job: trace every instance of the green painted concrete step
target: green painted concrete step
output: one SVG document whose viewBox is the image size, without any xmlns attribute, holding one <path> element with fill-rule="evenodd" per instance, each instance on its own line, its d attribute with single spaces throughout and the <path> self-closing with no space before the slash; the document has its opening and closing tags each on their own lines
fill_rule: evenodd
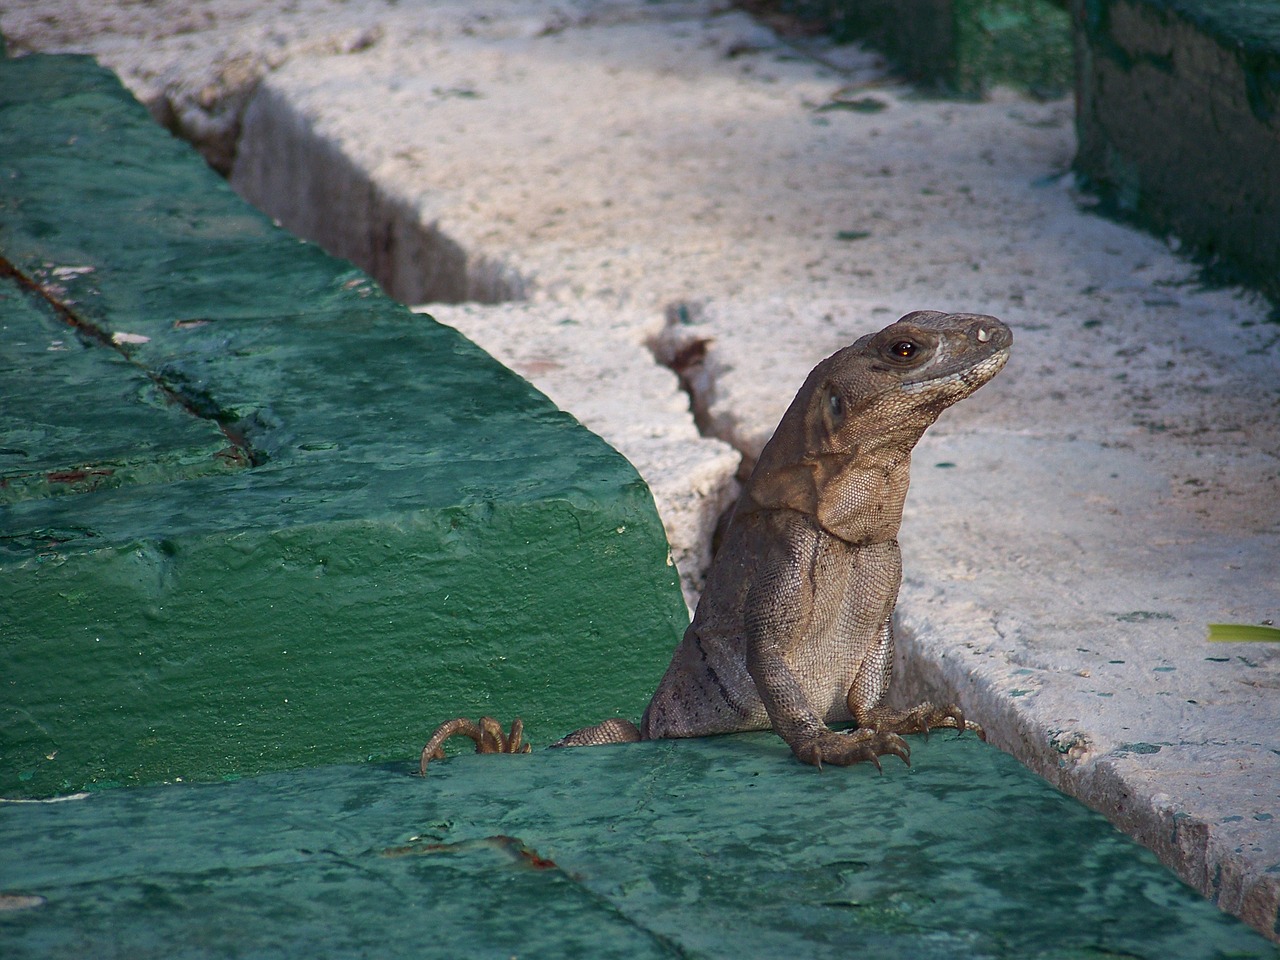
<svg viewBox="0 0 1280 960">
<path fill-rule="evenodd" d="M 911 738 L 915 765 L 816 770 L 800 766 L 771 733 L 504 756 L 459 756 L 434 766 L 425 780 L 410 773 L 413 765 L 345 766 L 269 775 L 218 785 L 137 788 L 62 802 L 0 805 L 0 905 L 25 908 L 0 911 L 0 955 L 14 959 L 75 955 L 103 958 L 327 957 L 502 958 L 514 957 L 897 958 L 904 960 L 1019 960 L 1277 958 L 1276 947 L 1181 884 L 1140 846 L 1000 752 L 970 737 Z"/>
<path fill-rule="evenodd" d="M 36 497 L 55 496 L 126 484 L 164 482 L 244 468 L 249 462 L 216 423 L 200 419 L 177 407 L 151 379 L 114 351 L 105 349 L 68 327 L 43 298 L 26 289 L 13 277 L 0 276 L 0 384 L 0 418 L 4 437 L 0 452 L 0 504 Z"/>
<path fill-rule="evenodd" d="M 0 255 L 7 263 L 0 292 L 0 466 L 8 483 L 0 512 L 0 796 L 44 796 L 100 785 L 207 779 L 316 764 L 411 756 L 437 721 L 458 713 L 519 712 L 537 740 L 610 714 L 638 715 L 687 618 L 649 490 L 621 456 L 456 332 L 391 302 L 359 271 L 282 232 L 236 197 L 186 146 L 158 128 L 112 76 L 84 57 L 32 57 L 0 62 Z"/>
</svg>

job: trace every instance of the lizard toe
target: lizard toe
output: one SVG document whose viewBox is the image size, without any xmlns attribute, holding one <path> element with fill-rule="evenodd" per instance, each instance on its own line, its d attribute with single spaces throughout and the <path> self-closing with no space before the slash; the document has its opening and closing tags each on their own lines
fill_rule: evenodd
<svg viewBox="0 0 1280 960">
<path fill-rule="evenodd" d="M 896 734 L 882 734 L 881 755 L 887 755 L 891 754 L 899 757 L 906 765 L 910 767 L 910 750 L 905 740 Z"/>
<path fill-rule="evenodd" d="M 932 708 L 932 713 L 926 718 L 926 723 L 931 722 L 933 726 L 955 728 L 960 735 L 967 731 L 974 732 L 980 740 L 986 740 L 985 731 L 978 723 L 966 719 L 962 710 L 957 704 L 949 704 L 945 706 Z"/>
<path fill-rule="evenodd" d="M 909 710 L 900 711 L 879 707 L 856 712 L 856 719 L 860 726 L 872 728 L 888 733 L 905 734 L 928 734 L 932 729 L 939 728 L 955 729 L 961 732 L 972 731 L 985 741 L 985 733 L 980 725 L 965 718 L 963 710 L 956 704 L 938 706 L 930 702 L 924 702 Z"/>
<path fill-rule="evenodd" d="M 460 717 L 446 722 L 437 727 L 422 750 L 420 761 L 420 774 L 425 776 L 429 761 L 445 759 L 443 744 L 454 735 L 464 735 L 476 743 L 476 753 L 530 753 L 531 747 L 523 741 L 522 721 L 518 718 L 513 721 L 509 734 L 504 732 L 497 721 L 489 717 L 482 717 L 479 723 Z"/>
<path fill-rule="evenodd" d="M 910 750 L 905 741 L 896 734 L 867 729 L 861 729 L 846 733 L 828 731 L 792 744 L 793 753 L 801 761 L 820 768 L 824 762 L 839 766 L 849 766 L 867 761 L 882 771 L 880 757 L 887 755 L 897 756 L 910 766 Z"/>
</svg>

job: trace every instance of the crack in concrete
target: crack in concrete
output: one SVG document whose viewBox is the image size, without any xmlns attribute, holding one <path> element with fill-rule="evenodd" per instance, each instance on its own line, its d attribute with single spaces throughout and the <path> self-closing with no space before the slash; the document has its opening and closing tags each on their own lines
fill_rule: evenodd
<svg viewBox="0 0 1280 960">
<path fill-rule="evenodd" d="M 168 402 L 195 417 L 212 422 L 227 439 L 229 447 L 224 458 L 229 466 L 255 467 L 266 462 L 267 456 L 253 447 L 242 429 L 236 426 L 236 417 L 219 407 L 211 397 L 198 396 L 176 384 L 162 372 L 151 369 L 134 358 L 127 347 L 131 340 L 118 334 L 110 334 L 76 312 L 68 302 L 64 302 L 50 286 L 25 272 L 0 255 L 0 279 L 11 280 L 30 296 L 42 302 L 63 322 L 89 343 L 113 351 L 152 382 Z"/>
<path fill-rule="evenodd" d="M 337 145 L 318 135 L 307 120 L 265 87 L 246 106 L 231 184 L 248 201 L 274 215 L 285 228 L 320 245 L 331 254 L 348 259 L 375 278 L 389 295 L 405 304 L 467 302 L 493 304 L 526 299 L 531 283 L 506 261 L 477 253 L 423 209 L 426 202 L 391 193 Z"/>
<path fill-rule="evenodd" d="M 681 388 L 689 398 L 690 412 L 699 431 L 704 436 L 715 436 L 710 419 L 709 405 L 714 393 L 714 380 L 710 377 L 706 363 L 707 352 L 714 339 L 684 328 L 697 323 L 703 305 L 696 302 L 675 302 L 665 308 L 665 323 L 662 331 L 645 342 L 655 361 L 676 373 Z"/>
<path fill-rule="evenodd" d="M 422 304 L 522 375 L 630 458 L 653 491 L 678 566 L 687 604 L 695 606 L 717 534 L 738 495 L 733 473 L 705 463 L 710 454 L 689 448 L 678 484 L 670 475 L 672 451 L 651 432 L 644 442 L 615 434 L 609 429 L 627 418 L 592 416 L 595 397 L 571 395 L 559 388 L 565 356 L 575 352 L 557 331 L 544 334 L 544 357 L 527 357 L 530 340 L 489 335 L 480 316 L 449 310 L 451 306 L 495 307 L 525 302 L 531 310 L 550 309 L 543 286 L 559 280 L 526 275 L 509 254 L 482 252 L 484 244 L 468 242 L 435 216 L 428 198 L 399 195 L 368 167 L 312 125 L 311 120 L 265 84 L 247 105 L 231 184 L 245 199 L 274 216 L 287 229 L 354 263 L 375 278 L 392 297 L 408 305 Z M 674 369 L 689 400 L 695 436 L 722 440 L 742 454 L 744 448 L 714 426 L 705 412 L 714 382 L 706 377 L 691 380 L 672 364 L 690 374 L 698 347 L 690 344 L 669 358 L 665 339 L 645 338 L 635 344 L 657 368 Z M 675 319 L 696 313 L 696 304 L 675 304 L 667 313 Z M 602 309 L 596 304 L 570 302 L 568 308 L 589 314 Z M 710 482 L 703 474 L 719 470 L 723 475 Z M 610 366 L 626 368 L 615 356 Z"/>
</svg>

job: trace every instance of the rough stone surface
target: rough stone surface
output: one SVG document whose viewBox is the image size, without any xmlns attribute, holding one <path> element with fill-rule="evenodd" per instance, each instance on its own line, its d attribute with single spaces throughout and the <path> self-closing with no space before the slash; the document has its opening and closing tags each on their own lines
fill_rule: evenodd
<svg viewBox="0 0 1280 960">
<path fill-rule="evenodd" d="M 205 35 L 220 54 L 155 52 L 121 34 L 58 35 L 58 44 L 98 50 L 138 85 L 147 55 L 179 74 L 256 55 L 263 34 L 298 37 L 296 51 L 263 74 L 248 112 L 233 182 L 284 222 L 325 233 L 344 255 L 370 255 L 390 289 L 409 292 L 438 266 L 384 255 L 388 250 L 441 237 L 456 249 L 449 296 L 526 297 L 527 308 L 467 306 L 497 356 L 521 357 L 521 314 L 539 324 L 560 314 L 577 320 L 584 355 L 578 395 L 594 405 L 593 381 L 655 352 L 683 374 L 701 427 L 753 457 L 808 369 L 831 350 L 916 308 L 995 313 L 1016 329 L 1015 356 L 997 382 L 947 414 L 919 447 L 902 539 L 907 578 L 900 601 L 900 698 L 954 693 L 999 745 L 1135 834 L 1200 891 L 1274 938 L 1280 895 L 1279 651 L 1269 644 L 1207 644 L 1205 623 L 1273 619 L 1280 604 L 1280 341 L 1263 300 L 1239 289 L 1200 287 L 1196 268 L 1155 238 L 1090 214 L 1069 173 L 1076 148 L 1069 102 L 1034 103 L 997 90 L 984 103 L 931 102 L 885 80 L 874 55 L 840 50 L 805 57 L 745 17 L 711 3 L 401 4 L 299 5 L 289 15 L 246 11 L 182 36 L 194 49 Z M 690 435 L 672 425 L 672 381 L 658 378 L 603 433 Z M 284 161 L 296 172 L 344 169 L 341 178 L 290 192 L 269 176 Z M 38 19 L 7 11 L 0 19 L 15 48 L 42 46 Z M 344 195 L 371 197 L 403 217 L 346 223 Z M 323 52 L 305 45 L 341 33 L 335 19 L 377 42 Z"/>
</svg>

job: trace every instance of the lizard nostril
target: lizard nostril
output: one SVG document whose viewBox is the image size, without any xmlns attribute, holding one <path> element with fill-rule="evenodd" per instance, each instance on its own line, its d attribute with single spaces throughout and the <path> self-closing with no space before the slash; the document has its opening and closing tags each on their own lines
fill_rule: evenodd
<svg viewBox="0 0 1280 960">
<path fill-rule="evenodd" d="M 989 330 L 980 326 L 976 333 L 976 339 L 981 343 L 985 343 L 989 341 L 991 334 Z"/>
</svg>

